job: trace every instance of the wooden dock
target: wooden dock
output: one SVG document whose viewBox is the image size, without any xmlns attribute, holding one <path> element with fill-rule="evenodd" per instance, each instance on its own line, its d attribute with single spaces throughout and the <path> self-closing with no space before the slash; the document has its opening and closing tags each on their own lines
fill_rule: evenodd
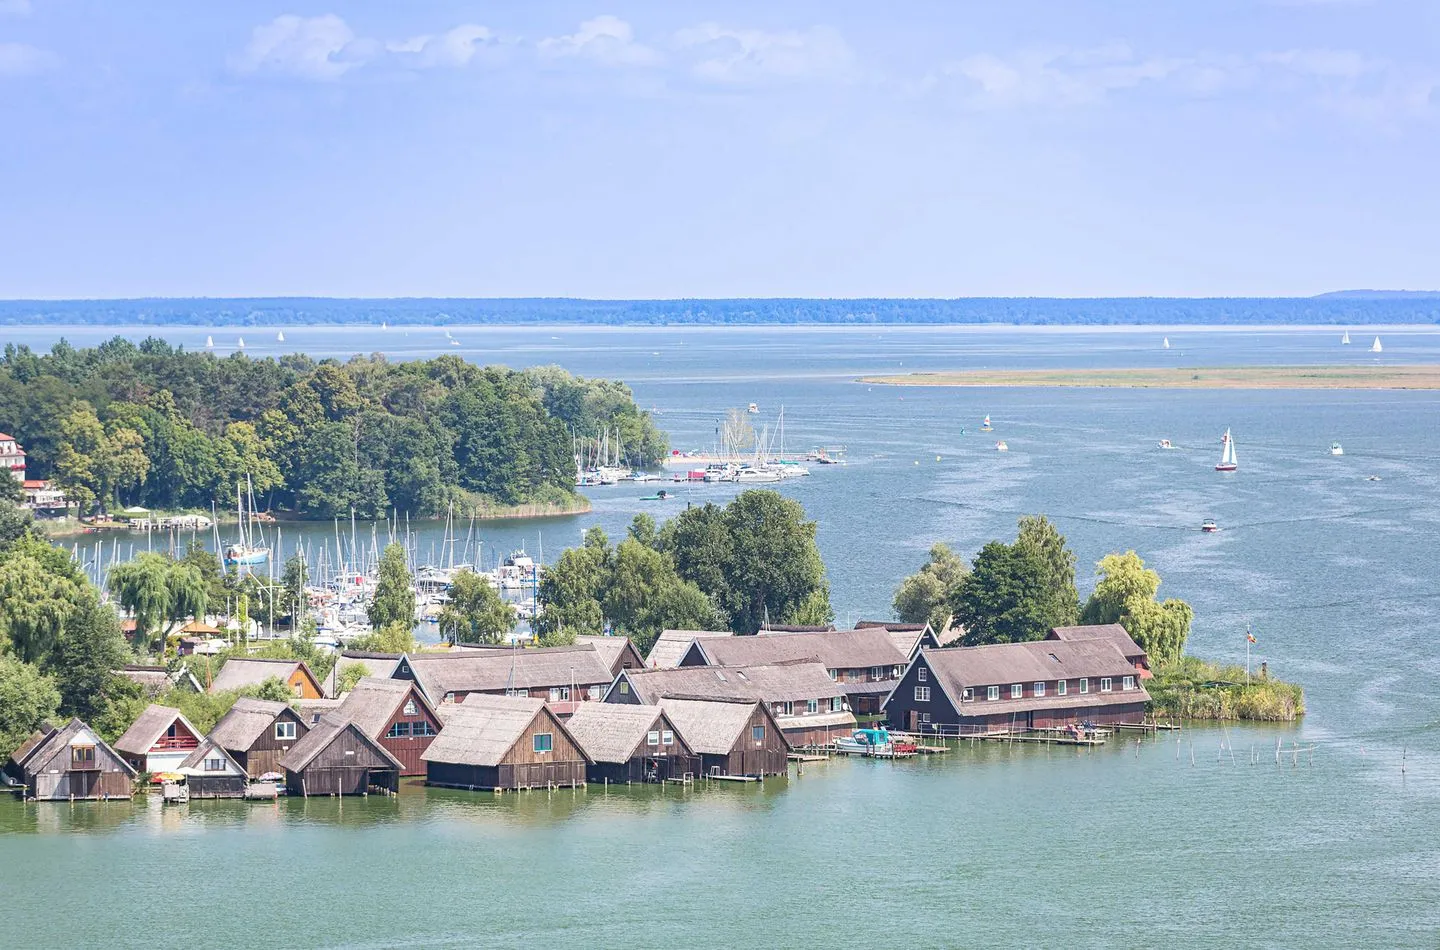
<svg viewBox="0 0 1440 950">
<path fill-rule="evenodd" d="M 831 755 L 827 754 L 820 754 L 809 752 L 791 752 L 787 754 L 787 760 L 794 762 L 819 762 L 828 761 Z"/>
<path fill-rule="evenodd" d="M 1151 723 L 1121 723 L 1113 724 L 1110 729 L 1148 732 L 1171 731 L 1181 731 L 1181 725 L 1172 723 L 1164 723 L 1155 722 Z"/>
<path fill-rule="evenodd" d="M 969 737 L 985 741 L 1004 742 L 1025 742 L 1058 745 L 1093 747 L 1106 744 L 1106 738 L 1098 736 L 1092 737 L 1079 737 L 1057 734 L 1038 734 L 991 733 Z"/>
</svg>

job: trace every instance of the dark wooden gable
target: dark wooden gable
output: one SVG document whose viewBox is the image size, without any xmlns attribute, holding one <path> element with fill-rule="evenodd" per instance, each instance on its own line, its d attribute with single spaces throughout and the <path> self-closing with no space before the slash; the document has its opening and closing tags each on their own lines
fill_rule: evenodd
<svg viewBox="0 0 1440 950">
<path fill-rule="evenodd" d="M 941 684 L 940 679 L 930 667 L 926 657 L 923 653 L 911 662 L 893 690 L 883 708 L 888 721 L 894 729 L 911 729 L 911 711 L 919 714 L 930 713 L 930 724 L 956 724 L 959 720 L 958 697 L 953 701 Z M 929 687 L 929 701 L 921 701 L 916 699 L 916 687 Z M 925 670 L 925 682 L 920 679 L 920 670 Z"/>
<path fill-rule="evenodd" d="M 622 671 L 616 678 L 605 697 L 605 702 L 638 705 L 642 704 L 640 697 L 636 693 L 634 686 L 630 681 L 626 672 Z"/>
<path fill-rule="evenodd" d="M 541 708 L 501 761 L 502 766 L 514 766 L 569 761 L 585 762 L 586 757 L 557 718 L 547 708 Z M 551 751 L 538 753 L 534 749 L 534 736 L 546 733 L 551 735 Z"/>
</svg>

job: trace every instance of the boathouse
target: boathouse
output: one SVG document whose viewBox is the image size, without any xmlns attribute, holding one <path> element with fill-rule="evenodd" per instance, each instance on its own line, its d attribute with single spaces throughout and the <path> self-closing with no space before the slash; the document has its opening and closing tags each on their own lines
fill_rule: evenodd
<svg viewBox="0 0 1440 950">
<path fill-rule="evenodd" d="M 342 650 L 324 683 L 326 695 L 337 698 L 340 694 L 339 685 L 345 672 L 352 667 L 361 667 L 363 677 L 391 678 L 403 654 L 368 651 Z"/>
<path fill-rule="evenodd" d="M 585 784 L 587 760 L 557 716 L 552 713 L 543 699 L 474 693 L 460 703 L 446 703 L 438 708 L 445 727 L 421 756 L 427 764 L 427 784 L 455 788 L 493 790 L 579 786 Z"/>
<path fill-rule="evenodd" d="M 166 666 L 146 665 L 126 665 L 111 672 L 137 684 L 149 698 L 158 698 L 172 688 L 179 688 L 199 693 L 205 691 L 203 686 L 187 666 L 182 666 L 172 673 Z"/>
<path fill-rule="evenodd" d="M 183 776 L 191 798 L 238 798 L 243 796 L 249 780 L 244 767 L 212 738 L 207 737 L 189 754 L 176 770 Z"/>
<path fill-rule="evenodd" d="M 729 631 L 709 631 L 669 629 L 661 631 L 646 657 L 643 666 L 647 668 L 672 668 L 679 665 L 681 659 L 695 640 L 731 637 L 736 635 Z"/>
<path fill-rule="evenodd" d="M 1104 725 L 1143 722 L 1149 699 L 1136 670 L 1111 640 L 1090 639 L 1073 641 L 1048 640 L 922 651 L 906 672 L 886 702 L 885 713 L 891 728 L 920 733 L 932 731 L 964 735 L 1007 733 L 1062 727 L 1074 723 L 1089 722 Z"/>
<path fill-rule="evenodd" d="M 324 717 L 279 760 L 284 774 L 287 794 L 307 797 L 314 795 L 363 795 L 372 790 L 397 792 L 402 764 L 382 746 L 354 723 L 338 715 L 331 714 Z"/>
<path fill-rule="evenodd" d="M 858 714 L 878 713 L 884 699 L 904 670 L 910 658 L 898 650 L 885 628 L 864 628 L 847 631 L 765 632 L 752 636 L 693 641 L 682 657 L 680 666 L 711 666 L 742 667 L 811 661 L 821 664 L 832 680 L 842 685 L 851 710 Z"/>
<path fill-rule="evenodd" d="M 733 699 L 764 702 L 792 746 L 824 745 L 840 736 L 847 736 L 856 728 L 856 719 L 846 706 L 846 686 L 831 679 L 824 667 L 816 662 L 796 662 L 764 666 L 732 667 L 696 666 L 621 672 L 607 694 L 606 703 L 657 705 L 664 696 L 682 696 L 704 699 Z"/>
<path fill-rule="evenodd" d="M 59 730 L 47 724 L 29 738 L 10 758 L 5 770 L 24 790 L 25 798 L 53 801 L 126 799 L 133 795 L 136 773 L 133 767 L 80 719 L 73 719 Z"/>
<path fill-rule="evenodd" d="M 888 633 L 897 650 L 907 658 L 907 663 L 918 655 L 921 649 L 935 649 L 945 645 L 929 623 L 909 623 L 886 621 L 861 620 L 856 623 L 856 629 L 882 628 Z"/>
<path fill-rule="evenodd" d="M 568 716 L 580 702 L 601 699 L 613 679 L 609 665 L 590 644 L 550 648 L 486 647 L 439 653 L 411 653 L 401 657 L 391 678 L 412 680 L 418 684 L 428 700 L 436 707 L 445 702 L 463 702 L 472 694 L 517 695 L 540 699 L 549 704 L 551 711 L 561 716 Z"/>
<path fill-rule="evenodd" d="M 309 726 L 295 709 L 286 703 L 241 697 L 216 724 L 209 736 L 234 757 L 252 779 L 280 775 L 279 761 L 309 730 Z"/>
<path fill-rule="evenodd" d="M 324 697 L 324 693 L 320 683 L 305 662 L 296 660 L 251 658 L 228 659 L 209 687 L 208 692 L 214 693 L 260 686 L 269 679 L 278 679 L 285 683 L 297 699 L 316 699 Z"/>
<path fill-rule="evenodd" d="M 177 709 L 151 703 L 116 742 L 114 747 L 137 772 L 154 774 L 177 771 L 186 758 L 200 743 L 203 734 Z"/>
<path fill-rule="evenodd" d="M 763 777 L 786 774 L 790 746 L 764 702 L 733 699 L 664 698 L 660 702 L 660 707 L 700 758 L 703 773 L 708 776 Z"/>
<path fill-rule="evenodd" d="M 441 720 L 416 683 L 406 680 L 366 678 L 360 680 L 333 712 L 338 717 L 350 720 L 381 745 L 402 764 L 401 776 L 423 775 L 427 771 L 421 757 L 441 728 Z"/>
<path fill-rule="evenodd" d="M 662 707 L 603 703 L 586 703 L 564 725 L 588 761 L 587 778 L 590 783 L 660 783 L 671 779 L 684 780 L 701 775 L 701 762 Z"/>
<path fill-rule="evenodd" d="M 574 638 L 577 646 L 592 646 L 600 655 L 602 660 L 608 665 L 612 678 L 623 669 L 638 669 L 646 667 L 645 661 L 628 637 L 622 636 L 599 636 L 581 635 Z"/>
<path fill-rule="evenodd" d="M 1120 623 L 1098 625 L 1084 625 L 1052 628 L 1047 635 L 1046 640 L 1058 640 L 1070 642 L 1082 640 L 1102 639 L 1113 643 L 1126 659 L 1134 667 L 1141 679 L 1152 678 L 1147 652 L 1137 644 Z"/>
</svg>

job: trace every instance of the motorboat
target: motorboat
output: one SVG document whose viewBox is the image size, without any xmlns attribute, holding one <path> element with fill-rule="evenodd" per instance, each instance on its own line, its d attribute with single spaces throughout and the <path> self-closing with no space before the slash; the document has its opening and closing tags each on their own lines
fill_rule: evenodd
<svg viewBox="0 0 1440 950">
<path fill-rule="evenodd" d="M 996 450 L 1000 452 L 1008 452 L 1008 444 L 1003 440 L 996 442 Z"/>
<path fill-rule="evenodd" d="M 832 746 L 837 753 L 886 758 L 916 754 L 916 745 L 912 742 L 893 739 L 887 729 L 883 727 L 856 729 L 850 736 L 837 738 L 832 741 Z"/>
<path fill-rule="evenodd" d="M 1330 454 L 1333 456 L 1344 456 L 1344 451 L 1342 445 L 1337 441 L 1333 441 L 1330 447 Z"/>
<path fill-rule="evenodd" d="M 758 414 L 760 410 L 756 403 L 753 402 L 748 404 L 747 409 L 747 413 L 752 414 Z"/>
<path fill-rule="evenodd" d="M 1161 439 L 1158 444 L 1158 448 L 1165 450 L 1171 450 L 1175 448 L 1170 439 Z"/>
<path fill-rule="evenodd" d="M 665 489 L 660 489 L 653 495 L 643 496 L 639 499 L 642 501 L 664 501 L 672 499 L 675 496 Z"/>
<path fill-rule="evenodd" d="M 1220 530 L 1217 522 L 1213 519 L 1207 519 L 1202 522 L 1201 529 L 1203 533 L 1214 533 Z"/>
</svg>

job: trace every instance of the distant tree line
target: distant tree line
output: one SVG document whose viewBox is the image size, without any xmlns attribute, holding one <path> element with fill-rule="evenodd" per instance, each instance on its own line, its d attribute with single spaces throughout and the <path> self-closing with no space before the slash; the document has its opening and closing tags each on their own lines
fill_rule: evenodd
<svg viewBox="0 0 1440 950">
<path fill-rule="evenodd" d="M 652 464 L 668 450 L 665 437 L 622 382 L 577 378 L 555 366 L 522 371 L 474 365 L 449 355 L 425 361 L 390 363 L 380 355 L 317 362 L 303 355 L 261 359 L 189 352 L 152 337 L 138 344 L 117 337 L 92 349 L 76 349 L 61 341 L 44 356 L 10 343 L 0 360 L 0 429 L 17 437 L 27 450 L 30 477 L 55 479 L 87 510 L 134 504 L 154 509 L 234 507 L 237 485 L 248 480 L 262 506 L 320 518 L 354 512 L 369 517 L 396 510 L 422 516 L 479 505 L 512 505 L 573 500 L 575 437 L 592 437 L 605 428 L 618 431 L 631 465 Z"/>
<path fill-rule="evenodd" d="M 1200 325 L 1367 324 L 1440 322 L 1440 294 L 1388 295 L 1375 292 L 1352 292 L 1306 298 L 1112 298 L 804 299 L 800 298 L 643 300 L 414 298 L 394 299 L 278 298 L 224 299 L 220 298 L 69 301 L 0 301 L 0 325 L 25 325 L 270 326 L 359 324 L 401 326 L 591 324 L 595 325 L 977 324 L 1059 325 L 1084 324 L 1107 325 L 1179 324 Z"/>
</svg>

